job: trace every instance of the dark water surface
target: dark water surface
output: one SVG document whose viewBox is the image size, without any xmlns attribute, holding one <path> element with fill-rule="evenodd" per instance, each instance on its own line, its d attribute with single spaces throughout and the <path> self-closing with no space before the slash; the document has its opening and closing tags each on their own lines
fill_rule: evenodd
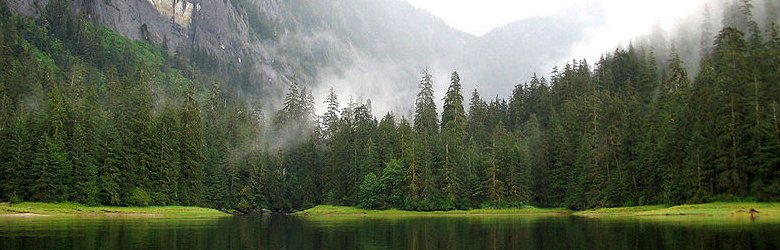
<svg viewBox="0 0 780 250">
<path fill-rule="evenodd" d="M 596 219 L 571 216 L 537 217 L 495 216 L 467 217 L 410 217 L 388 218 L 344 217 L 303 217 L 280 216 L 276 217 L 239 217 L 212 219 L 110 218 L 0 218 L 0 249 L 780 249 L 780 223 L 755 221 L 744 219 L 678 218 L 657 220 L 639 219 Z"/>
</svg>

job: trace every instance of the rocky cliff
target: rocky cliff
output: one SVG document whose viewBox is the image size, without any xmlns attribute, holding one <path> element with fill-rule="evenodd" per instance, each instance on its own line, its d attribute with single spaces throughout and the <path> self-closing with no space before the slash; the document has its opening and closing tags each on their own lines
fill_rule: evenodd
<svg viewBox="0 0 780 250">
<path fill-rule="evenodd" d="M 72 0 L 72 8 L 87 18 L 102 24 L 131 39 L 142 40 L 164 47 L 172 54 L 180 55 L 204 67 L 223 73 L 223 79 L 252 95 L 258 94 L 263 97 L 278 96 L 289 82 L 298 81 L 308 85 L 331 81 L 359 68 L 361 78 L 370 73 L 369 80 L 392 77 L 397 84 L 394 88 L 414 89 L 419 72 L 425 66 L 452 56 L 471 36 L 448 27 L 444 22 L 399 0 L 340 0 L 336 1 L 300 0 Z M 18 13 L 34 16 L 42 14 L 49 0 L 3 0 Z M 396 72 L 384 72 L 377 77 L 375 72 L 394 66 Z"/>
<path fill-rule="evenodd" d="M 269 50 L 270 46 L 265 46 L 262 41 L 255 41 L 248 23 L 246 11 L 230 1 L 202 0 L 74 0 L 71 5 L 73 9 L 87 18 L 102 24 L 129 38 L 136 40 L 144 40 L 167 49 L 169 53 L 191 58 L 195 55 L 206 56 L 216 63 L 205 67 L 222 67 L 226 65 L 239 68 L 243 63 L 252 62 L 248 73 L 255 82 L 249 85 L 265 84 L 281 86 L 286 82 L 291 71 L 286 64 L 276 62 Z M 21 14 L 32 16 L 41 15 L 49 0 L 6 0 L 11 8 Z M 280 17 L 277 0 L 251 0 L 255 11 L 263 11 L 267 17 Z"/>
<path fill-rule="evenodd" d="M 401 0 L 75 0 L 71 0 L 72 8 L 87 18 L 107 26 L 128 38 L 148 41 L 186 59 L 216 75 L 248 97 L 262 100 L 273 107 L 290 82 L 295 81 L 304 85 L 333 86 L 345 92 L 339 95 L 370 98 L 386 111 L 408 111 L 413 102 L 421 70 L 429 66 L 434 72 L 438 91 L 443 93 L 452 70 L 460 71 L 464 77 L 464 89 L 473 89 L 478 83 L 486 97 L 509 92 L 514 85 L 531 76 L 533 72 L 545 72 L 550 66 L 537 63 L 540 57 L 548 61 L 557 61 L 556 57 L 565 56 L 580 34 L 571 31 L 578 24 L 570 19 L 555 18 L 517 23 L 479 38 L 451 28 L 440 19 Z M 40 16 L 49 0 L 5 0 L 12 9 L 25 15 Z M 571 35 L 570 39 L 560 39 L 559 34 Z M 326 93 L 314 91 L 318 99 Z M 552 44 L 556 46 L 555 50 L 544 49 Z M 566 25 L 548 25 L 562 22 Z"/>
</svg>

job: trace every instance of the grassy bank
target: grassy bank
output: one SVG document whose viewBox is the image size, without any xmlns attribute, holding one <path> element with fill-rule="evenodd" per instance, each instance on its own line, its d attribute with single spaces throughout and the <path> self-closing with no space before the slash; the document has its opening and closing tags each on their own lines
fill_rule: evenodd
<svg viewBox="0 0 780 250">
<path fill-rule="evenodd" d="M 16 204 L 0 203 L 0 218 L 4 217 L 8 218 L 19 217 L 41 217 L 84 216 L 107 217 L 149 217 L 172 218 L 204 218 L 230 216 L 230 215 L 217 210 L 199 207 L 183 206 L 147 207 L 118 207 L 100 206 L 94 207 L 71 203 L 49 203 L 25 202 Z"/>
<path fill-rule="evenodd" d="M 559 208 L 536 208 L 532 207 L 511 209 L 481 209 L 461 210 L 439 211 L 408 211 L 395 209 L 379 210 L 371 210 L 345 206 L 319 205 L 318 206 L 292 214 L 298 216 L 375 216 L 379 217 L 400 216 L 447 216 L 470 215 L 560 215 L 571 214 L 570 210 Z"/>
<path fill-rule="evenodd" d="M 510 209 L 484 209 L 437 211 L 408 211 L 395 209 L 379 210 L 373 210 L 344 206 L 320 205 L 310 209 L 294 213 L 297 216 L 374 216 L 378 217 L 405 216 L 470 215 L 564 215 L 571 214 L 576 216 L 593 217 L 641 217 L 645 218 L 654 217 L 681 217 L 685 216 L 714 217 L 751 217 L 748 211 L 752 208 L 759 212 L 754 214 L 754 218 L 780 219 L 780 203 L 752 203 L 730 202 L 718 202 L 714 203 L 672 206 L 664 205 L 638 206 L 630 207 L 604 208 L 573 212 L 563 208 L 537 208 L 533 207 Z"/>
<path fill-rule="evenodd" d="M 722 202 L 715 202 L 715 203 L 669 206 L 662 205 L 629 207 L 608 208 L 580 211 L 574 213 L 574 215 L 592 217 L 611 217 L 640 216 L 644 217 L 649 216 L 701 216 L 724 217 L 750 217 L 748 212 L 751 208 L 759 211 L 753 215 L 757 218 L 771 218 L 780 217 L 780 203 Z"/>
</svg>

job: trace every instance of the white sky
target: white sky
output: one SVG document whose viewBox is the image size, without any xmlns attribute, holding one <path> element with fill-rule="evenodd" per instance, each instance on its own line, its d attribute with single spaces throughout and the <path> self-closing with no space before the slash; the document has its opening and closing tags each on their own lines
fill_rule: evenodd
<svg viewBox="0 0 780 250">
<path fill-rule="evenodd" d="M 482 35 L 493 29 L 520 19 L 535 16 L 553 15 L 567 9 L 582 7 L 586 5 L 593 6 L 601 6 L 604 10 L 604 26 L 590 28 L 585 32 L 587 39 L 574 46 L 574 52 L 573 57 L 590 59 L 615 48 L 617 44 L 625 44 L 633 38 L 648 33 L 655 24 L 667 30 L 671 27 L 680 19 L 690 15 L 699 15 L 706 0 L 406 0 L 416 7 L 427 10 L 431 13 L 441 18 L 454 28 L 476 35 Z"/>
</svg>

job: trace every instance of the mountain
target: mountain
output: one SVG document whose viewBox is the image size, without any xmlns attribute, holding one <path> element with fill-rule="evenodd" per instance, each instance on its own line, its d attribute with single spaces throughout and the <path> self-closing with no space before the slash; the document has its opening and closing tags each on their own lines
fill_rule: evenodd
<svg viewBox="0 0 780 250">
<path fill-rule="evenodd" d="M 403 1 L 397 0 L 346 0 L 326 1 L 304 0 L 240 0 L 218 1 L 184 0 L 113 0 L 109 1 L 77 0 L 71 2 L 71 7 L 86 18 L 105 25 L 131 39 L 144 40 L 167 49 L 170 54 L 178 55 L 215 74 L 248 97 L 261 96 L 270 107 L 274 107 L 286 86 L 293 81 L 314 87 L 315 93 L 324 96 L 324 90 L 331 86 L 337 86 L 345 92 L 340 94 L 371 99 L 384 111 L 407 111 L 422 70 L 429 66 L 437 74 L 444 76 L 455 70 L 466 72 L 465 86 L 472 89 L 477 83 L 489 86 L 485 93 L 492 95 L 504 92 L 535 72 L 547 69 L 551 63 L 566 57 L 572 44 L 583 36 L 576 13 L 557 17 L 537 17 L 513 23 L 478 37 L 453 29 L 440 19 Z M 22 15 L 38 16 L 49 1 L 25 0 L 7 0 L 11 8 Z M 442 88 L 448 81 L 448 77 L 440 77 L 436 85 Z"/>
<path fill-rule="evenodd" d="M 571 52 L 572 45 L 584 38 L 585 23 L 580 20 L 585 16 L 572 11 L 560 15 L 540 17 L 533 17 L 511 23 L 505 26 L 495 29 L 467 45 L 464 50 L 463 57 L 457 64 L 457 68 L 464 69 L 462 75 L 469 76 L 477 82 L 467 85 L 467 89 L 473 89 L 478 85 L 486 96 L 494 96 L 499 93 L 510 93 L 514 85 L 521 83 L 535 73 L 546 75 L 551 66 L 566 61 Z"/>
</svg>

